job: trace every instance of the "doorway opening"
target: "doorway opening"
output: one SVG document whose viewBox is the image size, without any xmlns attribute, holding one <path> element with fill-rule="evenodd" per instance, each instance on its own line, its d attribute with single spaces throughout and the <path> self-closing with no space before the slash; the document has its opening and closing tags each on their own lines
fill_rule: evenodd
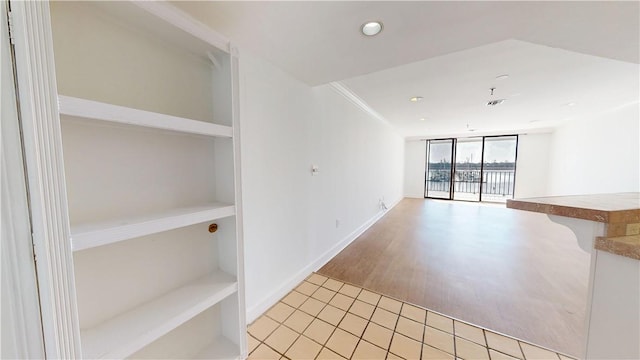
<svg viewBox="0 0 640 360">
<path fill-rule="evenodd" d="M 505 202 L 514 196 L 518 135 L 506 135 L 504 136 L 490 136 L 467 138 L 455 138 L 428 140 L 426 147 L 425 190 L 424 194 L 425 198 L 456 200 L 478 202 Z"/>
</svg>

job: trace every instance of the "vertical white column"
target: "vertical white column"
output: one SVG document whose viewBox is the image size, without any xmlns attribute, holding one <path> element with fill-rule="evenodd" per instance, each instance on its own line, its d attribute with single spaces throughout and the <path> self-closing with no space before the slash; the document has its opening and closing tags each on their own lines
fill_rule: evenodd
<svg viewBox="0 0 640 360">
<path fill-rule="evenodd" d="M 594 249 L 596 262 L 591 303 L 589 331 L 587 342 L 586 359 L 640 359 L 640 261 L 638 260 Z"/>
<path fill-rule="evenodd" d="M 640 359 L 640 261 L 594 249 L 595 237 L 605 236 L 605 224 L 586 220 L 549 215 L 550 220 L 568 227 L 575 233 L 579 245 L 583 250 L 591 254 L 591 261 L 589 279 L 587 305 L 585 317 L 584 351 L 579 358 L 599 360 L 608 359 Z"/>
<path fill-rule="evenodd" d="M 50 359 L 61 358 L 68 359 L 81 358 L 81 351 L 74 282 L 73 262 L 71 246 L 63 163 L 60 122 L 58 112 L 56 79 L 49 9 L 48 1 L 16 1 L 11 3 L 15 36 L 18 90 L 23 132 L 32 220 L 34 249 L 39 286 L 46 357 Z"/>
<path fill-rule="evenodd" d="M 39 303 L 31 237 L 31 230 L 18 115 L 12 63 L 11 46 L 7 24 L 0 25 L 0 75 L 1 79 L 0 108 L 1 113 L 0 132 L 0 297 L 0 359 L 28 359 L 44 358 L 44 346 L 42 336 Z M 8 15 L 8 2 L 0 1 L 0 19 L 6 20 Z"/>
</svg>

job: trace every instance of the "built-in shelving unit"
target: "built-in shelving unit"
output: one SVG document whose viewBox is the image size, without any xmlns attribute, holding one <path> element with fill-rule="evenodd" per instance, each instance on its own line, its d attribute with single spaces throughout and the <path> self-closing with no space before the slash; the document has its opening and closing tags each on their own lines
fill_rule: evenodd
<svg viewBox="0 0 640 360">
<path fill-rule="evenodd" d="M 82 332 L 84 357 L 92 359 L 118 359 L 128 357 L 144 347 L 237 291 L 237 283 L 235 277 L 222 272 L 218 272 L 195 281 L 167 294 L 117 316 L 93 328 L 88 329 Z M 216 354 L 217 348 L 214 348 L 212 354 Z"/>
<path fill-rule="evenodd" d="M 69 218 L 73 253 L 76 300 L 83 357 L 88 359 L 145 358 L 242 358 L 246 356 L 246 325 L 245 321 L 239 166 L 239 137 L 237 113 L 237 56 L 226 39 L 166 2 L 50 2 Z"/>
</svg>

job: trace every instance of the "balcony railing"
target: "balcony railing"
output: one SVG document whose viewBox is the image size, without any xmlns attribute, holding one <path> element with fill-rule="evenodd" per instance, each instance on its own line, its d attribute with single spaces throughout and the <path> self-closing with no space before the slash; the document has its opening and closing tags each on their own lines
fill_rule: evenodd
<svg viewBox="0 0 640 360">
<path fill-rule="evenodd" d="M 515 174 L 514 170 L 485 170 L 482 177 L 482 190 L 483 194 L 506 196 L 513 196 Z M 463 193 L 479 193 L 480 189 L 480 170 L 456 170 L 454 174 L 454 192 Z M 450 192 L 450 178 L 451 172 L 448 170 L 432 170 L 428 172 L 427 181 L 427 191 Z"/>
</svg>

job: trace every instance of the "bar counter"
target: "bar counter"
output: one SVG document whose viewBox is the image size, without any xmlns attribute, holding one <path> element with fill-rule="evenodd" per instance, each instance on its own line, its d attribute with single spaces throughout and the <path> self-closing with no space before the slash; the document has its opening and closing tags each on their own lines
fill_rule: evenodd
<svg viewBox="0 0 640 360">
<path fill-rule="evenodd" d="M 606 194 L 546 197 L 511 200 L 507 200 L 507 208 L 543 213 L 551 215 L 588 220 L 605 224 L 605 233 L 595 241 L 595 249 L 602 250 L 640 260 L 640 193 L 619 193 L 615 194 Z"/>
<path fill-rule="evenodd" d="M 584 339 L 584 351 L 581 358 L 588 359 L 640 359 L 640 193 L 605 194 L 547 197 L 507 200 L 507 208 L 543 213 L 547 214 L 552 221 L 569 227 L 574 233 L 579 246 L 591 255 Z"/>
</svg>

